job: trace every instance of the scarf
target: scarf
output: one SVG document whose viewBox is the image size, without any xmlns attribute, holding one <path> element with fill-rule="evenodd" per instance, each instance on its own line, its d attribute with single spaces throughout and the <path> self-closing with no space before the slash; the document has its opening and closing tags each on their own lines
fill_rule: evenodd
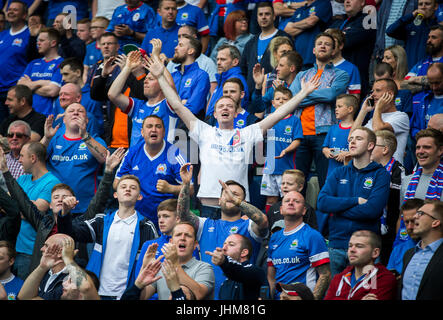
<svg viewBox="0 0 443 320">
<path fill-rule="evenodd" d="M 443 160 L 441 160 L 439 165 L 433 174 L 429 184 L 425 198 L 432 200 L 440 200 L 443 188 Z M 422 167 L 418 167 L 418 168 L 412 177 L 406 191 L 404 201 L 415 198 L 415 194 L 422 172 Z"/>
</svg>

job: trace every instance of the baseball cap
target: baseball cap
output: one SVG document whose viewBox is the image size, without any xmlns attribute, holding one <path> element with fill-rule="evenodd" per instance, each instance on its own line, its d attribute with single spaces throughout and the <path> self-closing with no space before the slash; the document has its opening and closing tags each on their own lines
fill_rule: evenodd
<svg viewBox="0 0 443 320">
<path fill-rule="evenodd" d="M 292 296 L 299 296 L 303 300 L 314 300 L 314 297 L 312 291 L 304 284 L 299 282 L 288 284 L 286 284 L 279 282 L 276 285 L 276 287 L 277 291 L 281 292 L 285 292 L 287 295 Z"/>
</svg>

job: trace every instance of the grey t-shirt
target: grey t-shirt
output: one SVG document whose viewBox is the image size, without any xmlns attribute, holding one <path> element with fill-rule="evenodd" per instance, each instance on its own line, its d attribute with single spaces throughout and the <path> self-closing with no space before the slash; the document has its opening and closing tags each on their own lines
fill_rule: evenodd
<svg viewBox="0 0 443 320">
<path fill-rule="evenodd" d="M 424 200 L 426 198 L 426 194 L 432 177 L 432 174 L 428 174 L 422 173 L 419 180 L 415 194 L 415 198 L 422 199 Z M 407 188 L 411 179 L 413 175 L 412 174 L 407 176 L 403 180 L 401 185 L 400 198 L 400 205 L 402 205 Z M 439 200 L 443 200 L 443 192 L 442 194 Z"/>
<path fill-rule="evenodd" d="M 182 266 L 183 270 L 195 281 L 208 287 L 208 294 L 206 299 L 212 300 L 214 297 L 214 293 L 213 291 L 215 282 L 215 278 L 213 269 L 211 265 L 205 262 L 197 260 L 193 257 L 192 259 Z M 162 274 L 162 278 L 152 284 L 156 290 L 159 300 L 168 300 L 170 296 L 170 291 L 166 283 L 164 276 Z"/>
</svg>

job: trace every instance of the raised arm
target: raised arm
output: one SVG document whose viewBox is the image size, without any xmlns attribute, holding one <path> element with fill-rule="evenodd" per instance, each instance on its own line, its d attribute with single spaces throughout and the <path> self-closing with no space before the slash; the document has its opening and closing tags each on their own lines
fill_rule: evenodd
<svg viewBox="0 0 443 320">
<path fill-rule="evenodd" d="M 382 118 L 382 111 L 392 102 L 394 98 L 393 94 L 389 92 L 385 92 L 379 100 L 377 101 L 373 115 L 372 122 L 372 129 L 374 132 L 380 130 L 389 130 L 393 132 L 394 132 L 392 125 L 387 122 L 384 122 Z"/>
<path fill-rule="evenodd" d="M 279 121 L 294 111 L 304 98 L 314 91 L 320 84 L 320 77 L 313 77 L 306 83 L 302 78 L 301 87 L 301 91 L 271 114 L 264 119 L 259 122 L 260 127 L 265 135 L 266 131 L 272 127 Z"/>
<path fill-rule="evenodd" d="M 193 113 L 189 109 L 185 107 L 177 93 L 169 83 L 165 75 L 167 71 L 164 65 L 157 56 L 153 56 L 150 58 L 148 57 L 144 57 L 146 64 L 145 65 L 152 75 L 157 79 L 160 86 L 169 104 L 180 118 L 191 132 L 193 128 L 193 124 L 197 119 Z"/>
<path fill-rule="evenodd" d="M 236 206 L 240 208 L 241 212 L 245 214 L 247 217 L 253 221 L 252 226 L 252 231 L 258 236 L 262 238 L 266 236 L 268 232 L 268 220 L 265 214 L 260 210 L 254 206 L 241 199 L 233 194 L 229 188 L 223 181 L 219 180 L 224 192 L 225 192 L 227 201 L 233 202 Z"/>
<path fill-rule="evenodd" d="M 190 163 L 186 163 L 181 167 L 180 172 L 180 176 L 182 180 L 182 188 L 180 191 L 178 198 L 177 213 L 181 221 L 187 221 L 193 224 L 197 231 L 198 230 L 200 221 L 198 217 L 190 211 L 190 182 L 192 178 L 193 167 Z"/>
<path fill-rule="evenodd" d="M 88 133 L 86 129 L 87 123 L 86 119 L 77 118 L 73 121 L 76 121 L 79 128 L 79 131 L 81 138 L 86 145 L 89 150 L 96 160 L 101 164 L 105 163 L 106 157 L 106 151 L 107 151 L 106 147 L 101 144 L 96 140 Z"/>
</svg>

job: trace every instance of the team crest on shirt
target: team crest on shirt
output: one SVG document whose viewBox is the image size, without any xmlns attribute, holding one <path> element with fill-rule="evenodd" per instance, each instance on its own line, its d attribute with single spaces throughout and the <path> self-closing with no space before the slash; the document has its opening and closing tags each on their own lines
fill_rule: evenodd
<svg viewBox="0 0 443 320">
<path fill-rule="evenodd" d="M 13 46 L 17 46 L 21 47 L 23 42 L 23 39 L 19 38 L 15 38 L 12 44 Z"/>
<path fill-rule="evenodd" d="M 183 21 L 184 20 L 187 20 L 188 18 L 188 13 L 186 12 L 184 12 L 181 17 Z"/>
<path fill-rule="evenodd" d="M 371 177 L 367 178 L 366 178 L 364 182 L 364 186 L 362 186 L 366 189 L 368 189 L 372 188 L 373 184 L 373 178 Z"/>
<path fill-rule="evenodd" d="M 9 293 L 7 297 L 7 300 L 16 300 L 16 295 L 13 293 Z"/>
<path fill-rule="evenodd" d="M 243 119 L 239 119 L 237 122 L 237 126 L 244 126 L 244 120 Z"/>
<path fill-rule="evenodd" d="M 400 231 L 399 236 L 401 240 L 406 240 L 408 238 L 408 234 L 406 229 L 404 228 L 400 229 Z"/>
<path fill-rule="evenodd" d="M 140 17 L 140 13 L 138 12 L 136 13 L 135 13 L 132 19 L 134 22 L 138 21 Z"/>
<path fill-rule="evenodd" d="M 167 165 L 163 163 L 164 164 L 160 164 L 157 166 L 155 174 L 161 174 L 165 175 L 167 170 Z"/>
<path fill-rule="evenodd" d="M 191 77 L 190 79 L 189 77 L 185 82 L 185 87 L 189 87 L 191 85 L 192 81 Z"/>
<path fill-rule="evenodd" d="M 158 106 L 154 109 L 153 114 L 154 114 L 158 113 L 160 108 L 160 106 Z"/>
<path fill-rule="evenodd" d="M 298 246 L 298 239 L 294 239 L 290 245 L 290 250 L 295 250 Z"/>
<path fill-rule="evenodd" d="M 288 135 L 292 134 L 292 126 L 288 125 L 285 127 L 284 134 Z"/>
<path fill-rule="evenodd" d="M 51 64 L 48 68 L 48 70 L 52 70 L 55 66 L 55 64 Z"/>
<path fill-rule="evenodd" d="M 233 227 L 232 226 L 229 232 L 231 233 L 231 234 L 239 232 L 238 231 L 238 227 L 236 226 Z"/>
<path fill-rule="evenodd" d="M 395 105 L 400 105 L 401 103 L 401 98 L 398 98 L 398 96 L 395 100 Z"/>
<path fill-rule="evenodd" d="M 310 15 L 314 15 L 316 13 L 315 8 L 315 6 L 314 6 L 310 8 L 309 13 Z"/>
<path fill-rule="evenodd" d="M 78 150 L 85 150 L 87 148 L 86 143 L 82 142 L 79 146 Z"/>
</svg>

